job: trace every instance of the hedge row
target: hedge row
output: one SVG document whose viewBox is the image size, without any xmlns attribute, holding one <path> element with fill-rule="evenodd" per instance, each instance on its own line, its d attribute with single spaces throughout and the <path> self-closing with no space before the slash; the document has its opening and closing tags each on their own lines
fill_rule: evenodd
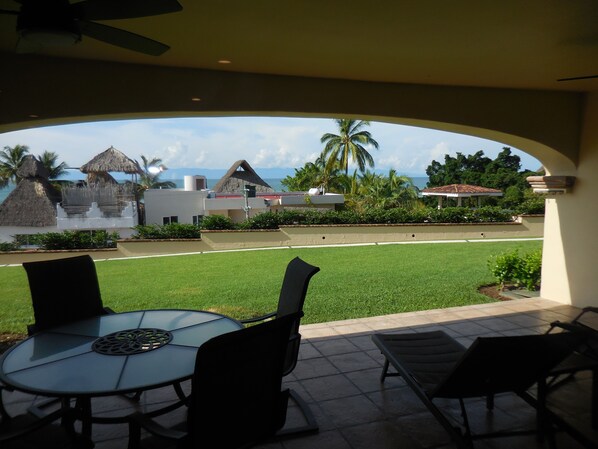
<svg viewBox="0 0 598 449">
<path fill-rule="evenodd" d="M 166 225 L 157 225 L 135 226 L 134 239 L 177 239 L 200 238 L 201 229 L 210 230 L 230 230 L 275 229 L 285 225 L 328 225 L 351 224 L 391 224 L 414 223 L 469 223 L 512 222 L 512 212 L 496 207 L 484 207 L 476 209 L 461 207 L 449 207 L 444 209 L 427 208 L 412 210 L 400 208 L 385 210 L 372 210 L 362 213 L 351 211 L 330 211 L 322 212 L 315 210 L 271 212 L 264 212 L 244 222 L 235 224 L 230 218 L 219 215 L 206 216 L 199 226 L 188 224 L 173 223 Z M 67 231 L 60 233 L 49 233 L 30 236 L 40 248 L 49 250 L 62 249 L 83 249 L 114 248 L 119 237 L 117 233 L 109 233 L 105 231 Z M 9 251 L 18 249 L 24 242 L 0 244 L 0 251 Z"/>
<path fill-rule="evenodd" d="M 134 227 L 135 231 L 136 231 L 132 238 L 137 239 L 179 239 L 200 238 L 200 230 L 198 226 L 190 224 L 171 223 L 166 225 L 139 225 Z"/>
<path fill-rule="evenodd" d="M 255 216 L 244 222 L 234 224 L 229 217 L 218 215 L 205 216 L 200 226 L 181 224 L 135 226 L 136 233 L 132 238 L 141 239 L 161 239 L 194 238 L 200 237 L 200 229 L 211 230 L 234 230 L 277 229 L 281 226 L 288 225 L 328 225 L 351 224 L 390 224 L 413 223 L 470 223 L 509 222 L 513 220 L 511 212 L 497 207 L 486 207 L 475 209 L 460 207 L 439 209 L 430 208 L 414 210 L 400 208 L 385 210 L 373 210 L 362 213 L 351 211 L 330 211 L 322 212 L 315 210 L 297 211 L 265 212 Z"/>
<path fill-rule="evenodd" d="M 384 210 L 372 210 L 362 213 L 351 211 L 328 211 L 323 213 L 314 210 L 310 211 L 286 211 L 278 213 L 268 212 L 263 213 L 233 227 L 237 229 L 276 229 L 280 226 L 287 225 L 324 225 L 347 224 L 391 224 L 414 223 L 476 223 L 499 222 L 512 222 L 513 218 L 511 212 L 497 207 L 486 207 L 475 209 L 459 207 L 451 207 L 441 209 L 429 208 L 413 210 L 399 208 Z M 205 222 L 201 224 L 204 229 L 211 229 Z"/>
<path fill-rule="evenodd" d="M 42 233 L 31 236 L 19 236 L 15 242 L 5 243 L 0 243 L 0 251 L 15 251 L 21 249 L 23 245 L 34 245 L 44 250 L 60 250 L 83 249 L 96 249 L 115 248 L 120 235 L 116 232 L 110 233 L 104 230 L 92 231 L 67 231 L 62 232 L 56 232 Z"/>
</svg>

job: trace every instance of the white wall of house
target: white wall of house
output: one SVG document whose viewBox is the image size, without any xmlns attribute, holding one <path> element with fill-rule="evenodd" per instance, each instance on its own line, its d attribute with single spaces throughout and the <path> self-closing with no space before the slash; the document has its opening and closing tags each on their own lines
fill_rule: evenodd
<svg viewBox="0 0 598 449">
<path fill-rule="evenodd" d="M 209 191 L 205 190 L 198 190 L 190 191 L 178 189 L 150 189 L 144 192 L 145 214 L 147 224 L 157 224 L 162 225 L 164 217 L 172 217 L 176 215 L 178 223 L 193 223 L 193 216 L 206 215 L 206 211 L 204 205 L 204 200 L 209 196 Z"/>
<path fill-rule="evenodd" d="M 598 92 L 588 95 L 587 99 L 581 139 L 575 185 L 571 192 L 547 199 L 546 206 L 541 295 L 546 298 L 566 303 L 571 303 L 579 307 L 597 305 L 598 277 L 597 265 L 598 245 L 598 235 L 596 228 L 598 217 Z M 562 173 L 550 173 L 558 175 Z"/>
<path fill-rule="evenodd" d="M 38 234 L 50 232 L 63 232 L 58 230 L 57 226 L 34 227 L 20 226 L 0 226 L 0 242 L 13 242 L 16 235 L 25 235 Z"/>
<path fill-rule="evenodd" d="M 96 202 L 92 202 L 90 209 L 80 216 L 69 216 L 59 203 L 57 206 L 57 227 L 60 232 L 67 230 L 90 230 L 103 229 L 111 232 L 117 230 L 122 237 L 130 236 L 132 232 L 130 228 L 138 224 L 138 217 L 136 204 L 128 201 L 127 205 L 119 216 L 108 217 L 103 214 Z"/>
<path fill-rule="evenodd" d="M 214 197 L 209 190 L 194 191 L 175 189 L 150 189 L 145 192 L 144 196 L 146 220 L 146 224 L 164 224 L 164 217 L 177 217 L 177 223 L 193 223 L 193 216 L 202 215 L 223 215 L 229 217 L 234 222 L 241 222 L 246 219 L 245 206 L 249 206 L 249 217 L 271 210 L 279 210 L 288 207 L 306 207 L 311 206 L 329 209 L 334 209 L 335 205 L 344 203 L 344 196 L 337 194 L 313 195 L 283 195 L 278 199 L 269 200 L 262 197 L 248 198 L 246 203 L 244 197 Z"/>
</svg>

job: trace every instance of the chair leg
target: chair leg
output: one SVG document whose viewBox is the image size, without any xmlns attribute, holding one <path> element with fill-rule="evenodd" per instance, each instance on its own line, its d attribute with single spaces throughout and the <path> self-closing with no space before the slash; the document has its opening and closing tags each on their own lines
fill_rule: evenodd
<svg viewBox="0 0 598 449">
<path fill-rule="evenodd" d="M 493 410 L 494 408 L 494 394 L 488 394 L 486 398 L 486 406 L 487 410 Z"/>
<path fill-rule="evenodd" d="M 385 360 L 382 372 L 380 378 L 380 383 L 384 383 L 386 377 L 401 377 L 400 373 L 396 372 L 388 373 L 389 367 L 389 361 L 390 360 L 386 359 Z"/>
<path fill-rule="evenodd" d="M 389 368 L 389 363 L 388 359 L 385 358 L 385 360 L 382 373 L 380 378 L 380 382 L 383 383 L 387 375 L 387 372 Z"/>
<path fill-rule="evenodd" d="M 592 372 L 591 400 L 591 424 L 593 429 L 598 428 L 598 370 L 594 369 Z"/>
<path fill-rule="evenodd" d="M 319 431 L 319 427 L 313 414 L 307 402 L 294 390 L 290 389 L 289 392 L 290 398 L 296 403 L 306 422 L 306 425 L 286 429 L 285 427 L 276 434 L 279 437 L 294 436 L 298 436 L 309 433 L 316 433 Z"/>
</svg>

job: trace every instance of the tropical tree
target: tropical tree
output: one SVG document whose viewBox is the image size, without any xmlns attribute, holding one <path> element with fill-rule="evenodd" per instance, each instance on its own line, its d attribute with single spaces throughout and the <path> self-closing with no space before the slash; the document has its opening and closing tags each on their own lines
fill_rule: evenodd
<svg viewBox="0 0 598 449">
<path fill-rule="evenodd" d="M 44 151 L 38 158 L 39 160 L 49 173 L 49 179 L 53 180 L 67 173 L 66 172 L 67 165 L 64 161 L 57 165 L 58 155 L 54 152 L 48 151 Z"/>
<path fill-rule="evenodd" d="M 521 167 L 520 157 L 512 154 L 510 147 L 504 147 L 494 160 L 485 156 L 482 150 L 467 156 L 459 153 L 454 157 L 447 154 L 444 158 L 444 164 L 434 160 L 426 169 L 426 173 L 429 177 L 428 187 L 434 187 L 451 184 L 469 184 L 498 189 L 503 191 L 504 196 L 500 199 L 486 198 L 486 204 L 496 204 L 508 209 L 517 209 L 518 205 L 526 200 L 526 192 L 532 191 L 525 178 L 538 173 L 527 170 L 520 171 Z"/>
<path fill-rule="evenodd" d="M 162 163 L 161 158 L 152 158 L 151 160 L 142 155 L 141 158 L 143 163 L 142 167 L 143 173 L 140 175 L 138 184 L 141 192 L 142 192 L 148 189 L 171 188 L 176 188 L 176 184 L 171 181 L 160 181 L 160 175 L 166 168 Z"/>
<path fill-rule="evenodd" d="M 359 184 L 357 189 L 357 193 L 353 198 L 354 204 L 360 209 L 366 209 L 373 208 L 386 209 L 399 207 L 410 208 L 416 204 L 418 199 L 418 193 L 411 179 L 406 176 L 398 175 L 395 169 L 390 169 L 387 176 L 367 171 L 359 178 Z"/>
<path fill-rule="evenodd" d="M 4 187 L 11 181 L 17 184 L 20 180 L 17 174 L 17 172 L 29 150 L 28 146 L 16 144 L 14 147 L 6 146 L 0 152 L 0 187 Z"/>
<path fill-rule="evenodd" d="M 379 145 L 377 141 L 372 137 L 370 132 L 362 129 L 371 124 L 367 121 L 348 119 L 336 119 L 335 122 L 339 129 L 339 134 L 326 133 L 321 138 L 321 143 L 325 144 L 322 155 L 326 161 L 326 169 L 331 170 L 337 167 L 344 171 L 346 176 L 348 173 L 349 160 L 357 164 L 359 171 L 363 173 L 367 166 L 374 168 L 374 159 L 365 147 L 369 146 L 378 149 Z"/>
<path fill-rule="evenodd" d="M 325 190 L 335 192 L 344 192 L 347 185 L 347 176 L 340 171 L 338 167 L 334 167 L 327 169 L 325 160 L 321 154 L 314 162 L 309 162 L 299 169 L 295 169 L 295 174 L 284 178 L 280 183 L 290 191 L 306 191 L 314 187 L 323 187 Z"/>
</svg>

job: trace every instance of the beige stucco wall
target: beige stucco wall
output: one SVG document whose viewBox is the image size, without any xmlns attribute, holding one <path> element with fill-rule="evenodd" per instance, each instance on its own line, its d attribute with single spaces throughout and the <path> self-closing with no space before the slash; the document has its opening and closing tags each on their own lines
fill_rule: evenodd
<svg viewBox="0 0 598 449">
<path fill-rule="evenodd" d="M 116 249 L 109 249 L 107 250 L 100 250 L 88 251 L 84 250 L 74 251 L 65 250 L 55 251 L 23 251 L 11 253 L 0 253 L 0 266 L 20 264 L 27 262 L 31 262 L 48 260 L 85 255 L 89 255 L 95 260 L 100 260 L 116 258 L 122 258 L 123 254 Z"/>
<path fill-rule="evenodd" d="M 185 253 L 193 253 L 213 250 L 207 243 L 202 240 L 196 239 L 184 240 L 124 240 L 118 242 L 117 247 L 120 257 L 132 257 L 152 255 L 180 254 Z"/>
<path fill-rule="evenodd" d="M 270 247 L 355 244 L 366 243 L 385 243 L 415 241 L 461 240 L 539 237 L 543 236 L 543 216 L 538 216 L 521 217 L 520 223 L 486 224 L 450 224 L 432 225 L 428 224 L 412 225 L 374 225 L 356 226 L 352 225 L 336 226 L 284 226 L 279 230 L 241 231 L 214 231 L 202 232 L 202 240 L 214 250 L 226 250 Z"/>
<path fill-rule="evenodd" d="M 591 305 L 598 306 L 598 272 L 597 268 L 598 244 L 598 235 L 597 230 L 598 215 L 598 93 L 592 93 L 587 99 L 579 156 L 579 165 L 576 175 L 576 181 L 573 192 L 547 200 L 541 295 L 546 298 L 581 307 Z"/>
</svg>

